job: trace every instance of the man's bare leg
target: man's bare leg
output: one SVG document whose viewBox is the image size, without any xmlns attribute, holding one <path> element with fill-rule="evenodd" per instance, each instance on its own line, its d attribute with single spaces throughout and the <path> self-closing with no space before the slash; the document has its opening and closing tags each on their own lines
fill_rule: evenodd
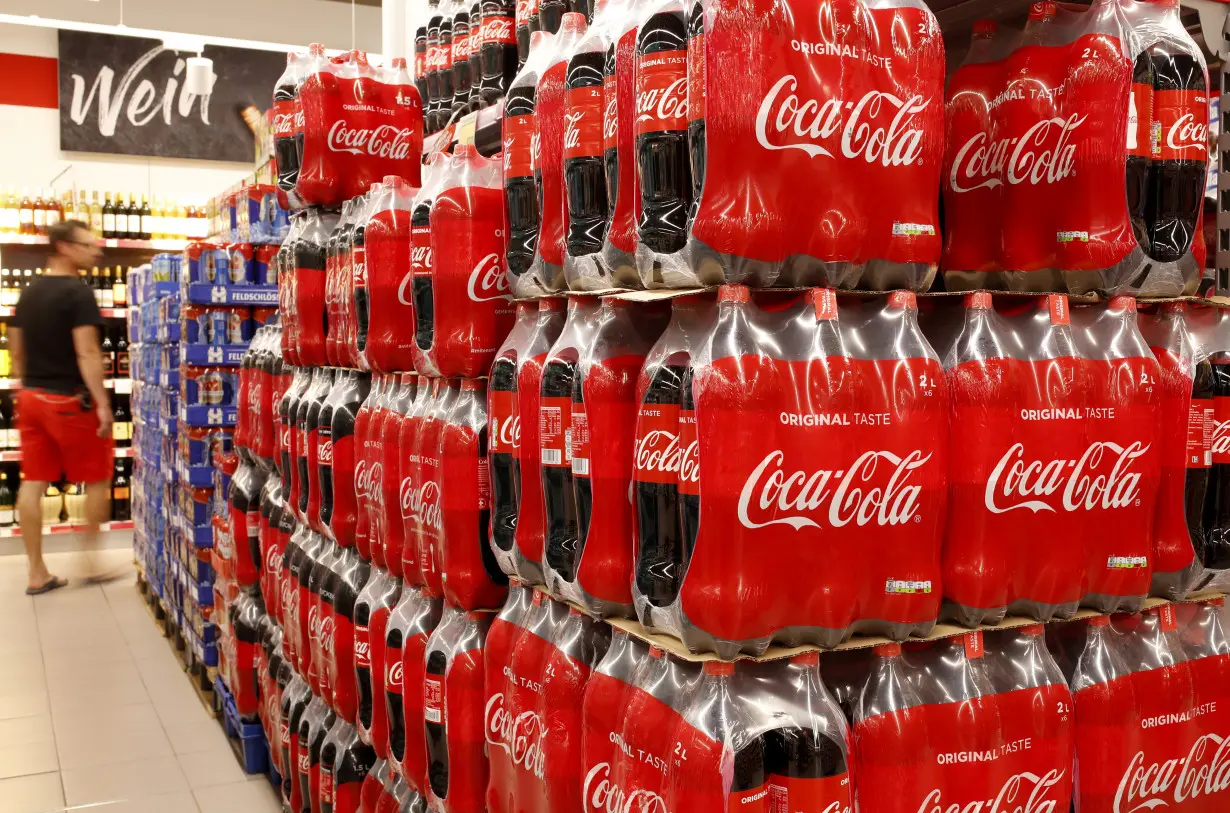
<svg viewBox="0 0 1230 813">
<path fill-rule="evenodd" d="M 119 573 L 106 571 L 103 567 L 98 550 L 99 545 L 100 525 L 109 517 L 111 508 L 111 481 L 108 480 L 87 484 L 84 503 L 86 526 L 82 539 L 84 567 L 83 574 L 87 581 L 105 581 L 115 578 Z"/>
<path fill-rule="evenodd" d="M 28 559 L 28 587 L 33 590 L 46 584 L 53 578 L 46 566 L 42 550 L 42 497 L 47 486 L 47 481 L 22 480 L 18 494 L 18 517 L 24 545 Z"/>
</svg>

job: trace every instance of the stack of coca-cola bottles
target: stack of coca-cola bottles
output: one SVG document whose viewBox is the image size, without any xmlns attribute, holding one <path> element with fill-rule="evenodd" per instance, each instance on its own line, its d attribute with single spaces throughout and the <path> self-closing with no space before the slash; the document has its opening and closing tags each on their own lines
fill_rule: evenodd
<svg viewBox="0 0 1230 813">
<path fill-rule="evenodd" d="M 509 0 L 429 0 L 415 33 L 415 80 L 424 103 L 426 132 L 432 135 L 465 114 L 493 105 L 503 98 L 518 67 L 518 31 L 515 27 L 514 2 Z"/>
<path fill-rule="evenodd" d="M 273 97 L 274 151 L 281 208 L 300 209 L 309 206 L 336 209 L 346 200 L 367 192 L 370 186 L 391 173 L 417 182 L 423 139 L 423 98 L 409 75 L 405 58 L 394 58 L 384 68 L 371 65 L 365 52 L 356 50 L 331 58 L 326 56 L 323 44 L 313 44 L 307 53 L 288 53 L 286 70 L 276 84 Z"/>
</svg>

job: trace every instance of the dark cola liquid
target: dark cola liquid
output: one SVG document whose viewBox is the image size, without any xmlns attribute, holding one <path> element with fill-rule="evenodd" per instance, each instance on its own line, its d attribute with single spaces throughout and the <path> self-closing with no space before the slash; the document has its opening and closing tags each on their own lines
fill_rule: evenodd
<svg viewBox="0 0 1230 813">
<path fill-rule="evenodd" d="M 1223 352 L 1212 356 L 1211 373 L 1216 423 L 1213 435 L 1213 465 L 1209 472 L 1203 519 L 1204 532 L 1203 545 L 1198 549 L 1200 561 L 1206 568 L 1220 570 L 1230 568 L 1230 456 L 1222 449 L 1230 443 L 1230 410 L 1222 404 L 1230 404 L 1230 353 Z"/>
<path fill-rule="evenodd" d="M 421 26 L 416 29 L 414 50 L 416 65 L 425 65 L 427 50 L 427 26 Z M 414 81 L 422 102 L 425 107 L 429 101 L 426 71 L 421 75 L 416 75 Z"/>
<path fill-rule="evenodd" d="M 593 510 L 593 495 L 590 475 L 573 477 L 573 489 L 575 501 L 577 536 L 576 553 L 571 562 L 571 570 L 565 577 L 570 581 L 575 580 L 576 572 L 588 536 Z M 572 396 L 572 404 L 583 405 L 584 376 L 578 372 L 574 381 Z"/>
<path fill-rule="evenodd" d="M 471 79 L 470 62 L 468 56 L 464 59 L 453 60 L 451 69 L 454 95 L 451 101 L 451 113 L 457 117 L 465 113 L 471 88 Z M 455 42 L 468 41 L 471 33 L 469 12 L 462 8 L 455 16 L 452 25 L 452 34 Z"/>
<path fill-rule="evenodd" d="M 1203 525 L 1206 497 L 1209 492 L 1211 468 L 1189 467 L 1186 470 L 1185 495 L 1185 515 L 1193 549 L 1199 553 L 1204 551 L 1206 542 Z M 1213 366 L 1207 358 L 1197 363 L 1193 380 L 1192 399 L 1206 401 L 1206 411 L 1214 408 L 1214 379 Z"/>
<path fill-rule="evenodd" d="M 514 278 L 519 278 L 530 269 L 537 246 L 540 221 L 541 202 L 539 192 L 539 184 L 532 175 L 505 179 L 504 186 L 509 235 L 507 254 L 508 269 Z M 511 118 L 515 116 L 535 115 L 536 88 L 532 86 L 522 86 L 510 91 L 505 107 L 504 118 Z"/>
<path fill-rule="evenodd" d="M 568 3 L 564 0 L 543 0 L 539 5 L 538 18 L 540 30 L 553 34 L 559 33 L 563 15 L 571 10 Z"/>
<path fill-rule="evenodd" d="M 415 341 L 420 350 L 430 350 L 434 339 L 434 303 L 432 278 L 430 274 L 415 274 L 412 280 L 412 294 L 415 312 Z M 425 201 L 416 206 L 411 215 L 411 229 L 430 226 L 431 201 Z"/>
<path fill-rule="evenodd" d="M 442 17 L 439 32 L 439 39 L 441 52 L 448 55 L 443 60 L 444 64 L 438 73 L 439 95 L 437 102 L 437 118 L 438 126 L 442 128 L 448 124 L 450 119 L 455 91 L 455 85 L 452 67 L 452 46 L 454 41 L 453 30 L 453 20 L 449 17 Z"/>
<path fill-rule="evenodd" d="M 482 41 L 481 6 L 476 0 L 471 6 L 469 13 L 469 24 L 471 33 L 469 62 L 470 84 L 465 106 L 466 112 L 473 112 L 478 110 L 483 106 L 481 97 L 482 73 L 482 55 L 481 51 Z"/>
<path fill-rule="evenodd" d="M 370 730 L 373 719 L 373 705 L 375 701 L 369 654 L 369 659 L 367 665 L 361 665 L 357 658 L 355 664 L 357 697 L 358 701 L 356 721 L 362 728 Z M 376 594 L 370 580 L 383 578 L 379 572 L 369 567 L 368 582 L 360 592 L 354 608 L 354 622 L 356 629 L 369 628 Z"/>
<path fill-rule="evenodd" d="M 400 761 L 405 757 L 406 740 L 404 695 L 401 691 L 391 692 L 386 690 L 384 694 L 389 720 L 389 748 L 391 755 Z M 386 634 L 386 653 L 399 652 L 404 648 L 405 631 L 401 628 L 390 624 Z M 394 656 L 386 654 L 386 661 L 392 661 Z"/>
<path fill-rule="evenodd" d="M 765 750 L 765 766 L 771 782 L 778 778 L 786 780 L 783 784 L 789 787 L 790 780 L 816 780 L 845 774 L 848 769 L 845 755 L 840 744 L 815 730 L 803 728 L 784 728 L 769 731 L 764 734 Z"/>
<path fill-rule="evenodd" d="M 355 325 L 356 348 L 362 353 L 366 349 L 370 320 L 370 306 L 365 273 L 361 278 L 353 279 L 353 306 Z M 365 222 L 358 222 L 352 228 L 350 238 L 352 252 L 356 249 L 365 249 Z"/>
<path fill-rule="evenodd" d="M 568 253 L 573 256 L 595 253 L 601 250 L 610 215 L 607 194 L 604 160 L 600 154 L 566 159 L 564 163 L 564 177 L 569 218 L 566 245 Z M 566 90 L 602 86 L 605 57 L 601 51 L 576 54 L 569 63 L 566 79 Z"/>
<path fill-rule="evenodd" d="M 304 715 L 312 697 L 310 688 L 305 682 L 301 682 L 298 692 L 288 692 L 283 699 L 283 719 L 287 720 L 287 732 L 289 740 L 286 744 L 289 761 L 292 753 L 298 753 L 299 733 Z M 300 794 L 305 790 L 300 781 L 299 766 L 293 762 L 288 761 L 286 773 L 283 780 L 284 796 L 293 803 L 289 806 L 293 813 L 302 813 L 306 810 L 310 810 L 310 802 L 305 801 L 300 804 Z"/>
<path fill-rule="evenodd" d="M 446 726 L 442 707 L 441 722 L 425 721 L 426 748 L 428 761 L 428 777 L 432 792 L 440 799 L 446 799 L 449 785 L 449 769 Z M 428 657 L 425 670 L 427 680 L 436 679 L 443 685 L 447 662 L 446 654 L 439 651 L 432 651 Z"/>
<path fill-rule="evenodd" d="M 492 512 L 490 537 L 493 546 L 503 551 L 511 551 L 514 543 L 519 502 L 516 488 L 518 480 L 514 457 L 511 451 L 489 454 L 489 460 Z M 512 397 L 516 399 L 516 361 L 508 358 L 500 358 L 493 364 L 489 381 L 490 391 L 512 393 Z M 495 431 L 502 431 L 499 426 Z"/>
<path fill-rule="evenodd" d="M 763 737 L 756 737 L 739 750 L 735 755 L 731 785 L 731 793 L 740 795 L 747 799 L 765 786 L 766 776 L 765 743 Z"/>
<path fill-rule="evenodd" d="M 674 483 L 635 482 L 634 486 L 639 538 L 635 577 L 637 588 L 653 606 L 662 607 L 670 605 L 678 594 L 680 586 L 680 566 L 682 550 L 678 518 L 678 486 Z M 682 366 L 664 364 L 659 368 L 646 391 L 642 403 L 647 406 L 664 404 L 679 406 L 681 402 L 681 380 L 686 368 Z"/>
<path fill-rule="evenodd" d="M 518 70 L 518 45 L 513 43 L 487 42 L 481 43 L 481 93 L 484 103 L 488 105 L 507 94 L 510 85 Z M 480 12 L 483 18 L 514 18 L 515 13 L 514 5 L 503 0 L 483 0 L 480 5 Z M 528 29 L 526 45 L 528 47 Z"/>
<path fill-rule="evenodd" d="M 1146 216 L 1149 226 L 1149 254 L 1155 259 L 1162 262 L 1177 261 L 1190 249 L 1193 239 L 1204 239 L 1195 233 L 1197 219 L 1203 203 L 1207 165 L 1207 152 L 1198 158 L 1181 160 L 1155 160 L 1151 161 Z M 1170 46 L 1160 43 L 1149 48 L 1154 92 L 1177 91 L 1208 91 L 1202 65 L 1190 53 L 1169 51 Z"/>
<path fill-rule="evenodd" d="M 1150 168 L 1150 161 L 1147 155 L 1134 155 L 1129 152 L 1126 162 L 1126 191 L 1128 210 L 1137 242 L 1147 251 L 1149 247 L 1149 229 L 1146 214 L 1147 193 Z M 1149 139 L 1149 118 L 1152 107 L 1152 63 L 1147 52 L 1142 52 L 1136 59 L 1133 66 L 1133 87 L 1148 88 L 1148 98 L 1136 98 L 1136 112 L 1139 119 L 1138 138 Z"/>
<path fill-rule="evenodd" d="M 318 457 L 317 469 L 320 489 L 320 518 L 323 525 L 328 526 L 332 519 L 334 499 L 334 474 L 331 454 L 328 460 Z M 317 418 L 317 427 L 316 431 L 319 445 L 333 444 L 332 427 L 335 404 L 331 398 L 321 404 L 320 410 Z"/>
<path fill-rule="evenodd" d="M 636 136 L 636 150 L 641 186 L 641 215 L 638 227 L 639 240 L 654 252 L 671 253 L 682 249 L 686 241 L 686 221 L 691 201 L 692 187 L 688 139 L 688 133 L 685 129 L 644 133 Z M 685 51 L 687 47 L 687 23 L 682 13 L 664 12 L 652 15 L 640 29 L 637 42 L 637 59 L 659 52 Z"/>
<path fill-rule="evenodd" d="M 481 555 L 485 571 L 493 583 L 503 586 L 507 586 L 509 582 L 507 575 L 503 573 L 496 558 L 494 548 L 486 542 L 490 539 L 491 517 L 490 501 L 488 507 L 481 509 L 478 513 L 478 536 Z M 489 425 L 484 424 L 478 434 L 479 455 L 480 467 L 482 462 L 489 459 Z"/>
<path fill-rule="evenodd" d="M 292 248 L 296 282 L 295 308 L 298 321 L 298 344 L 305 363 L 325 362 L 325 339 L 327 328 L 324 287 L 327 258 L 327 241 L 318 242 L 309 235 L 296 240 Z M 310 230 L 305 230 L 305 235 L 311 234 Z"/>
<path fill-rule="evenodd" d="M 308 751 L 309 755 L 309 771 L 315 770 L 317 776 L 319 776 L 324 744 L 330 730 L 336 722 L 336 714 L 330 710 L 320 718 L 319 722 L 312 725 L 309 731 Z M 320 801 L 318 797 L 313 802 L 313 813 L 320 810 Z"/>
<path fill-rule="evenodd" d="M 699 531 L 700 495 L 680 493 L 679 498 L 679 509 L 681 536 L 681 554 L 678 578 L 680 582 L 686 573 Z M 693 379 L 694 367 L 688 366 L 681 377 L 680 394 L 681 412 L 695 412 L 695 402 L 693 388 Z"/>
<path fill-rule="evenodd" d="M 541 470 L 545 516 L 544 560 L 567 581 L 574 581 L 578 550 L 577 533 L 577 510 L 573 487 L 573 478 L 570 466 L 544 466 Z M 541 382 L 541 395 L 543 399 L 551 397 L 572 399 L 574 380 L 577 368 L 576 362 L 554 359 L 544 366 Z"/>
<path fill-rule="evenodd" d="M 604 150 L 604 163 L 606 187 L 608 206 L 607 218 L 609 223 L 614 216 L 614 208 L 617 201 L 619 166 L 617 145 Z M 616 76 L 616 53 L 619 42 L 615 42 L 608 48 L 604 58 L 604 80 Z M 616 81 L 615 87 L 617 92 L 618 85 Z"/>
<path fill-rule="evenodd" d="M 703 116 L 698 118 L 689 117 L 688 130 L 688 138 L 692 184 L 692 197 L 689 215 L 689 223 L 694 219 L 699 205 L 704 178 L 706 154 L 706 141 L 705 120 Z M 703 6 L 698 2 L 693 4 L 689 17 L 688 27 L 689 43 L 695 43 L 704 33 Z"/>
<path fill-rule="evenodd" d="M 275 139 L 275 155 L 278 172 L 278 187 L 285 191 L 293 190 L 297 182 L 300 167 L 299 152 L 293 130 L 291 135 Z M 273 99 L 275 107 L 280 103 L 293 103 L 296 91 L 296 84 L 292 82 L 287 84 L 281 84 L 275 87 Z"/>
<path fill-rule="evenodd" d="M 429 62 L 426 78 L 427 95 L 423 99 L 424 111 L 426 120 L 425 125 L 429 132 L 434 132 L 440 129 L 439 117 L 441 88 L 440 81 L 440 74 L 435 65 Z M 438 2 L 431 2 L 427 30 L 427 47 L 429 56 L 435 54 L 440 42 L 440 29 L 443 18 L 439 11 Z"/>
</svg>

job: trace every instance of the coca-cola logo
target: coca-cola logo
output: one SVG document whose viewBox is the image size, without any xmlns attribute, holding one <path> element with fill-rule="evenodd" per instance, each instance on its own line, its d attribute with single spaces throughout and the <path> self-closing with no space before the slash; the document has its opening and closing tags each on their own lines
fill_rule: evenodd
<svg viewBox="0 0 1230 813">
<path fill-rule="evenodd" d="M 870 524 L 883 526 L 900 525 L 912 520 L 921 521 L 917 514 L 921 487 L 910 483 L 911 477 L 933 456 L 916 450 L 902 456 L 890 451 L 865 451 L 845 469 L 789 472 L 783 469 L 785 454 L 777 449 L 764 457 L 745 482 L 740 494 L 738 513 L 741 524 L 752 530 L 782 523 L 798 530 L 805 527 L 822 528 L 813 517 L 827 502 L 827 520 L 831 528 L 841 528 L 852 522 L 861 527 Z"/>
<path fill-rule="evenodd" d="M 333 442 L 329 440 L 320 443 L 318 452 L 320 465 L 331 466 L 333 462 Z"/>
<path fill-rule="evenodd" d="M 403 684 L 403 661 L 399 661 L 391 663 L 387 672 L 387 684 L 392 687 L 400 688 Z"/>
<path fill-rule="evenodd" d="M 274 129 L 275 137 L 283 137 L 293 134 L 295 121 L 295 112 L 288 113 L 276 114 L 274 117 Z"/>
<path fill-rule="evenodd" d="M 564 145 L 564 149 L 572 149 L 580 146 L 580 132 L 577 125 L 584 119 L 585 115 L 581 110 L 576 112 L 570 112 L 565 114 L 565 122 Z"/>
<path fill-rule="evenodd" d="M 1170 149 L 1176 151 L 1191 150 L 1208 151 L 1208 130 L 1207 123 L 1196 119 L 1192 112 L 1187 112 L 1177 119 L 1168 129 L 1166 137 L 1166 144 Z"/>
<path fill-rule="evenodd" d="M 411 516 L 417 517 L 422 524 L 438 532 L 441 526 L 441 507 L 439 503 L 440 491 L 439 484 L 434 481 L 426 481 L 418 490 L 412 489 L 409 496 Z"/>
<path fill-rule="evenodd" d="M 646 471 L 656 470 L 665 474 L 678 473 L 682 458 L 682 452 L 677 435 L 665 430 L 652 430 L 637 441 L 634 452 L 634 458 L 637 470 Z"/>
<path fill-rule="evenodd" d="M 320 630 L 319 608 L 314 604 L 309 606 L 308 615 L 308 624 L 309 640 L 314 640 L 319 642 Z"/>
<path fill-rule="evenodd" d="M 477 302 L 490 301 L 500 299 L 506 300 L 511 299 L 511 292 L 500 262 L 501 253 L 493 252 L 482 258 L 472 271 L 468 281 L 467 290 L 470 300 Z"/>
<path fill-rule="evenodd" d="M 485 711 L 485 735 L 487 743 L 506 752 L 514 765 L 522 768 L 541 780 L 545 774 L 545 759 L 543 743 L 547 730 L 536 711 L 525 711 L 513 717 L 504 707 L 505 693 L 496 693 L 487 700 Z"/>
<path fill-rule="evenodd" d="M 801 99 L 798 94 L 798 80 L 793 74 L 786 74 L 772 87 L 761 103 L 755 122 L 757 141 L 767 150 L 798 149 L 813 157 L 834 157 L 833 148 L 838 149 L 843 157 L 886 167 L 916 164 L 922 151 L 923 133 L 922 124 L 915 119 L 930 106 L 931 100 L 918 95 L 903 99 L 886 92 L 870 91 L 853 104 L 838 97 L 824 100 Z M 828 143 L 840 133 L 838 146 Z"/>
<path fill-rule="evenodd" d="M 699 443 L 697 439 L 693 438 L 686 448 L 682 449 L 679 460 L 679 482 L 684 483 L 699 483 Z"/>
<path fill-rule="evenodd" d="M 1215 421 L 1214 425 L 1212 441 L 1212 454 L 1216 456 L 1221 455 L 1230 455 L 1230 420 L 1225 421 Z"/>
<path fill-rule="evenodd" d="M 991 189 L 1006 181 L 1011 184 L 1053 184 L 1073 174 L 1075 167 L 1074 133 L 1087 118 L 1073 114 L 1065 118 L 1057 117 L 1036 122 L 1020 138 L 1006 138 L 990 142 L 987 132 L 979 132 L 966 141 L 955 155 L 949 178 L 950 188 L 957 193 L 983 188 Z"/>
<path fill-rule="evenodd" d="M 334 636 L 334 620 L 332 615 L 328 614 L 323 614 L 319 620 L 319 630 L 318 634 L 320 649 L 327 656 L 331 656 L 333 652 Z"/>
<path fill-rule="evenodd" d="M 541 137 L 536 127 L 530 138 L 530 159 L 533 166 L 538 167 L 541 154 Z"/>
<path fill-rule="evenodd" d="M 502 448 L 506 447 L 514 449 L 520 449 L 521 424 L 519 416 L 510 416 L 493 422 L 499 445 Z"/>
<path fill-rule="evenodd" d="M 361 287 L 365 287 L 367 282 L 366 263 L 357 261 L 352 263 L 352 280 L 355 285 Z"/>
<path fill-rule="evenodd" d="M 984 491 L 984 503 L 988 511 L 998 514 L 1022 508 L 1036 512 L 1045 511 L 1109 510 L 1131 506 L 1138 501 L 1140 472 L 1131 470 L 1132 463 L 1146 454 L 1150 447 L 1137 441 L 1125 447 L 1111 442 L 1093 442 L 1076 459 L 1026 460 L 1023 443 L 1014 443 L 1000 459 L 989 476 Z M 1060 505 L 1056 507 L 1050 502 L 1056 493 L 1061 493 Z"/>
<path fill-rule="evenodd" d="M 637 122 L 658 120 L 663 122 L 687 117 L 687 77 L 681 76 L 663 88 L 652 87 L 638 89 L 636 104 Z"/>
<path fill-rule="evenodd" d="M 399 500 L 401 511 L 401 515 L 403 519 L 412 519 L 415 515 L 413 510 L 415 492 L 413 482 L 411 478 L 407 477 L 402 480 L 400 487 Z"/>
<path fill-rule="evenodd" d="M 302 131 L 305 127 L 305 113 L 302 106 L 296 106 L 294 114 L 294 126 L 296 131 Z"/>
<path fill-rule="evenodd" d="M 587 772 L 583 785 L 583 798 L 587 813 L 669 813 L 664 799 L 656 793 L 641 789 L 634 789 L 630 793 L 612 783 L 610 763 L 597 764 Z"/>
<path fill-rule="evenodd" d="M 355 483 L 357 496 L 365 496 L 371 498 L 375 496 L 381 481 L 382 465 L 379 461 L 369 465 L 367 461 L 360 459 L 355 465 Z"/>
<path fill-rule="evenodd" d="M 266 550 L 265 561 L 267 570 L 272 578 L 276 579 L 281 567 L 281 555 L 278 549 L 273 545 L 269 545 Z M 279 590 L 279 596 L 283 591 Z"/>
<path fill-rule="evenodd" d="M 617 104 L 618 98 L 616 94 L 609 94 L 605 101 L 603 120 L 604 129 L 603 134 L 604 140 L 610 140 L 616 138 L 617 134 L 618 120 L 618 108 Z"/>
<path fill-rule="evenodd" d="M 514 25 L 512 18 L 502 17 L 494 17 L 482 21 L 481 35 L 483 42 L 502 43 L 513 41 L 515 37 L 513 29 Z"/>
<path fill-rule="evenodd" d="M 1066 772 L 1052 769 L 1042 776 L 1029 772 L 1024 772 L 1010 776 L 993 798 L 987 801 L 987 807 L 983 808 L 981 798 L 976 802 L 944 801 L 941 789 L 933 789 L 923 800 L 917 813 L 962 813 L 976 808 L 987 813 L 1055 813 L 1067 810 L 1070 800 L 1066 799 L 1048 798 L 1052 788 L 1059 786 Z M 1063 807 L 1057 807 L 1062 801 Z"/>
<path fill-rule="evenodd" d="M 333 123 L 328 134 L 327 142 L 330 150 L 393 160 L 406 160 L 411 154 L 411 128 L 400 128 L 389 124 L 381 125 L 373 129 L 349 128 L 343 118 Z"/>
<path fill-rule="evenodd" d="M 1230 787 L 1230 738 L 1211 733 L 1200 737 L 1194 742 L 1186 757 L 1177 761 L 1171 760 L 1146 764 L 1143 751 L 1137 752 L 1127 767 L 1116 792 L 1113 813 L 1133 813 L 1184 804 L 1188 800 L 1223 792 Z"/>
</svg>

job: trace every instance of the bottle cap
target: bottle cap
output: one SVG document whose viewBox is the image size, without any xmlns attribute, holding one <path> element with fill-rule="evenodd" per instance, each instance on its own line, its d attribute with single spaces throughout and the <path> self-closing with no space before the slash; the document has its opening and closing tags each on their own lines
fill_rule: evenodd
<svg viewBox="0 0 1230 813">
<path fill-rule="evenodd" d="M 471 161 L 479 157 L 476 147 L 472 144 L 458 144 L 454 149 L 454 155 L 457 159 L 465 161 Z"/>
<path fill-rule="evenodd" d="M 1105 615 L 1096 615 L 1089 618 L 1088 622 L 1090 626 L 1101 627 L 1108 627 L 1111 621 L 1110 617 Z"/>
<path fill-rule="evenodd" d="M 655 645 L 651 645 L 649 649 L 649 655 L 656 659 L 661 659 L 664 654 L 664 650 L 659 647 Z"/>
<path fill-rule="evenodd" d="M 889 306 L 902 309 L 917 310 L 917 299 L 915 293 L 911 291 L 898 290 L 890 293 L 887 300 Z"/>
<path fill-rule="evenodd" d="M 1137 309 L 1137 303 L 1135 298 L 1131 296 L 1118 295 L 1111 298 L 1108 304 L 1108 309 L 1112 311 L 1125 311 L 1129 313 L 1135 313 Z"/>
<path fill-rule="evenodd" d="M 565 309 L 565 299 L 561 297 L 547 297 L 542 299 L 538 300 L 539 311 L 561 311 Z"/>
<path fill-rule="evenodd" d="M 976 291 L 966 295 L 964 305 L 966 309 L 992 309 L 992 297 L 990 292 L 986 291 Z"/>
<path fill-rule="evenodd" d="M 585 15 L 580 12 L 568 12 L 563 15 L 560 28 L 560 33 L 584 33 L 586 29 L 586 24 Z"/>
<path fill-rule="evenodd" d="M 899 657 L 902 651 L 900 643 L 886 643 L 875 646 L 873 653 L 880 657 Z"/>
<path fill-rule="evenodd" d="M 732 284 L 726 284 L 719 287 L 718 294 L 718 302 L 734 302 L 741 303 L 750 301 L 750 290 L 746 285 Z"/>
<path fill-rule="evenodd" d="M 728 676 L 733 674 L 735 670 L 735 666 L 733 662 L 717 660 L 704 661 L 703 670 L 704 674 L 709 675 Z"/>
<path fill-rule="evenodd" d="M 810 651 L 797 654 L 789 659 L 789 663 L 800 666 L 813 666 L 819 664 L 819 653 L 815 651 Z"/>
<path fill-rule="evenodd" d="M 997 21 L 990 19 L 980 19 L 975 21 L 973 31 L 974 37 L 985 38 L 990 38 L 994 36 L 997 31 Z"/>
<path fill-rule="evenodd" d="M 1032 624 L 1020 628 L 1020 634 L 1027 635 L 1035 636 L 1044 634 L 1044 625 L 1040 624 Z"/>
<path fill-rule="evenodd" d="M 398 68 L 402 69 L 406 68 L 407 64 L 405 57 L 394 57 L 391 63 L 393 68 Z"/>
</svg>

